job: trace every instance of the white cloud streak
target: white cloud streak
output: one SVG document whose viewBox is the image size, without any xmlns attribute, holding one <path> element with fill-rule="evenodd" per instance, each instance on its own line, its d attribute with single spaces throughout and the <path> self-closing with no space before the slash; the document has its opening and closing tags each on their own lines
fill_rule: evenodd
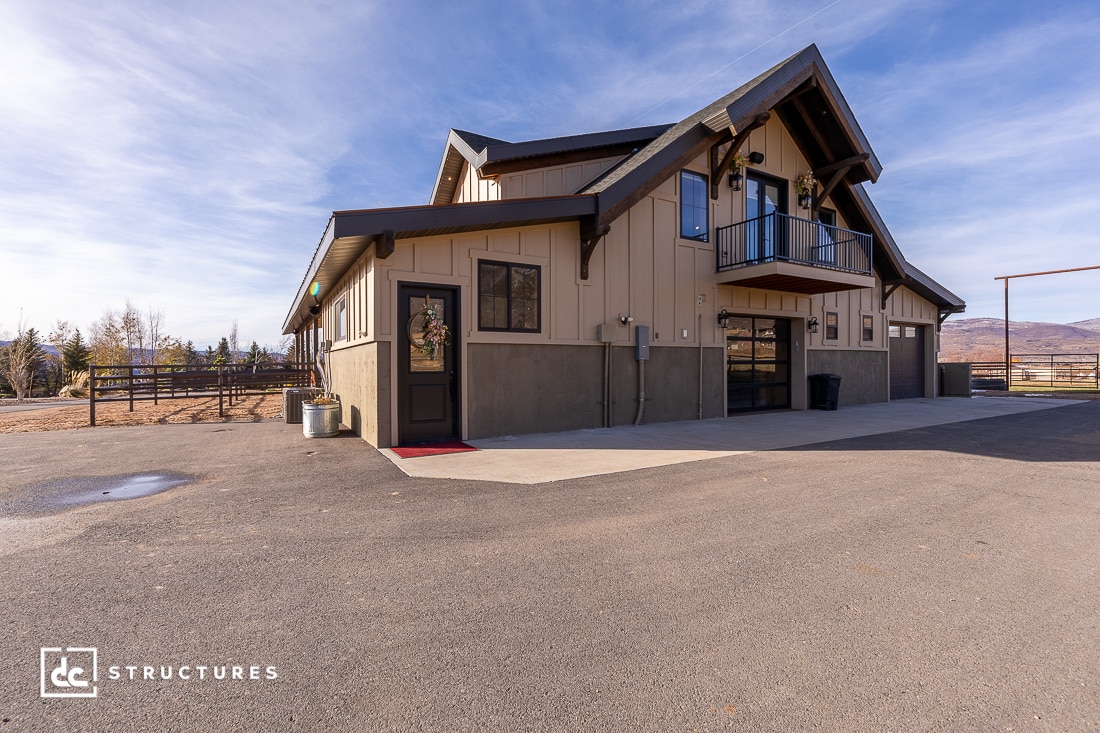
<svg viewBox="0 0 1100 733">
<path fill-rule="evenodd" d="M 61 317 L 85 326 L 126 299 L 164 309 L 170 331 L 205 347 L 240 320 L 242 340 L 272 343 L 331 210 L 422 203 L 429 193 L 447 128 L 457 127 L 514 140 L 678 120 L 812 42 L 817 42 L 886 168 L 882 181 L 870 190 L 909 259 L 969 301 L 971 314 L 997 315 L 993 268 L 1076 266 L 1094 250 L 1088 223 L 1098 211 L 1090 193 L 1100 96 L 1096 91 L 1098 12 L 1077 6 L 1051 7 L 1040 24 L 997 7 L 995 28 L 952 29 L 954 3 L 800 1 L 576 2 L 344 4 L 187 2 L 146 6 L 12 0 L 0 6 L 0 211 L 0 322 L 15 323 L 20 307 L 40 330 Z M 1031 320 L 1096 317 L 1095 299 L 1077 308 L 1027 313 Z"/>
</svg>

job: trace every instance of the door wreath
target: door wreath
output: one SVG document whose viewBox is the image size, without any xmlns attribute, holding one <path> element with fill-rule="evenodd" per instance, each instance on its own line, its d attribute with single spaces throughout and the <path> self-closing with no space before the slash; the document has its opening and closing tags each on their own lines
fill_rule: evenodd
<svg viewBox="0 0 1100 733">
<path fill-rule="evenodd" d="M 426 296 L 425 307 L 410 317 L 407 326 L 407 333 L 411 344 L 423 350 L 429 359 L 435 359 L 446 343 L 449 333 L 449 328 L 445 323 L 436 306 Z"/>
</svg>

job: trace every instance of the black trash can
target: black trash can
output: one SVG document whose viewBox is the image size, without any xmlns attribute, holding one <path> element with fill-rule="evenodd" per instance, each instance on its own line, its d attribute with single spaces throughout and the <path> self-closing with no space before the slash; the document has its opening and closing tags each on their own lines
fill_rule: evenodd
<svg viewBox="0 0 1100 733">
<path fill-rule="evenodd" d="M 838 409 L 841 376 L 834 374 L 815 374 L 809 376 L 810 384 L 810 409 L 834 410 Z"/>
</svg>

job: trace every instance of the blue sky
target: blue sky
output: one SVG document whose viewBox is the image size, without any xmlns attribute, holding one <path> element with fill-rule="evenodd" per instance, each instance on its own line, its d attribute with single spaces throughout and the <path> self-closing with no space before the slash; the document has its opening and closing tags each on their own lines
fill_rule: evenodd
<svg viewBox="0 0 1100 733">
<path fill-rule="evenodd" d="M 5 0 L 0 11 L 0 332 L 13 333 L 20 320 L 45 332 L 61 318 L 85 329 L 106 310 L 132 303 L 164 311 L 166 331 L 205 348 L 239 323 L 241 343 L 273 344 L 331 210 L 426 204 L 450 126 L 518 141 L 679 120 L 810 43 L 817 43 L 885 170 L 870 194 L 908 259 L 968 301 L 967 316 L 1001 316 L 1003 288 L 994 275 L 1099 265 L 1100 126 L 1100 6 L 1084 2 L 878 1 L 573 2 L 210 2 L 138 3 Z M 1100 317 L 1100 271 L 1018 281 L 1013 287 L 1013 320 L 1072 321 Z"/>
</svg>

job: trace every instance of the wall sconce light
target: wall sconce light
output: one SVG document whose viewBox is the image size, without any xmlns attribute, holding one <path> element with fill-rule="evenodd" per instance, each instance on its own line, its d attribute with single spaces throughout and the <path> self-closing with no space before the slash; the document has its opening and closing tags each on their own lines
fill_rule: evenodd
<svg viewBox="0 0 1100 733">
<path fill-rule="evenodd" d="M 309 308 L 309 313 L 315 316 L 319 314 L 321 310 L 319 303 L 318 296 L 321 287 L 319 282 L 315 281 L 311 285 L 309 291 L 315 301 L 314 305 Z"/>
<path fill-rule="evenodd" d="M 740 191 L 742 188 L 742 184 L 743 176 L 739 171 L 737 172 L 731 172 L 728 179 L 729 187 L 734 191 Z"/>
<path fill-rule="evenodd" d="M 812 195 L 808 193 L 804 194 L 799 194 L 798 198 L 798 202 L 799 206 L 803 209 L 809 209 L 811 205 L 812 201 Z"/>
<path fill-rule="evenodd" d="M 749 162 L 755 165 L 759 165 L 763 163 L 765 159 L 765 155 L 760 152 L 751 152 L 748 157 Z"/>
<path fill-rule="evenodd" d="M 717 315 L 717 322 L 720 327 L 727 330 L 729 324 L 730 314 L 723 308 Z"/>
<path fill-rule="evenodd" d="M 807 322 L 807 327 L 809 332 L 814 334 L 818 333 L 819 329 L 819 321 L 815 316 L 811 316 Z"/>
</svg>

